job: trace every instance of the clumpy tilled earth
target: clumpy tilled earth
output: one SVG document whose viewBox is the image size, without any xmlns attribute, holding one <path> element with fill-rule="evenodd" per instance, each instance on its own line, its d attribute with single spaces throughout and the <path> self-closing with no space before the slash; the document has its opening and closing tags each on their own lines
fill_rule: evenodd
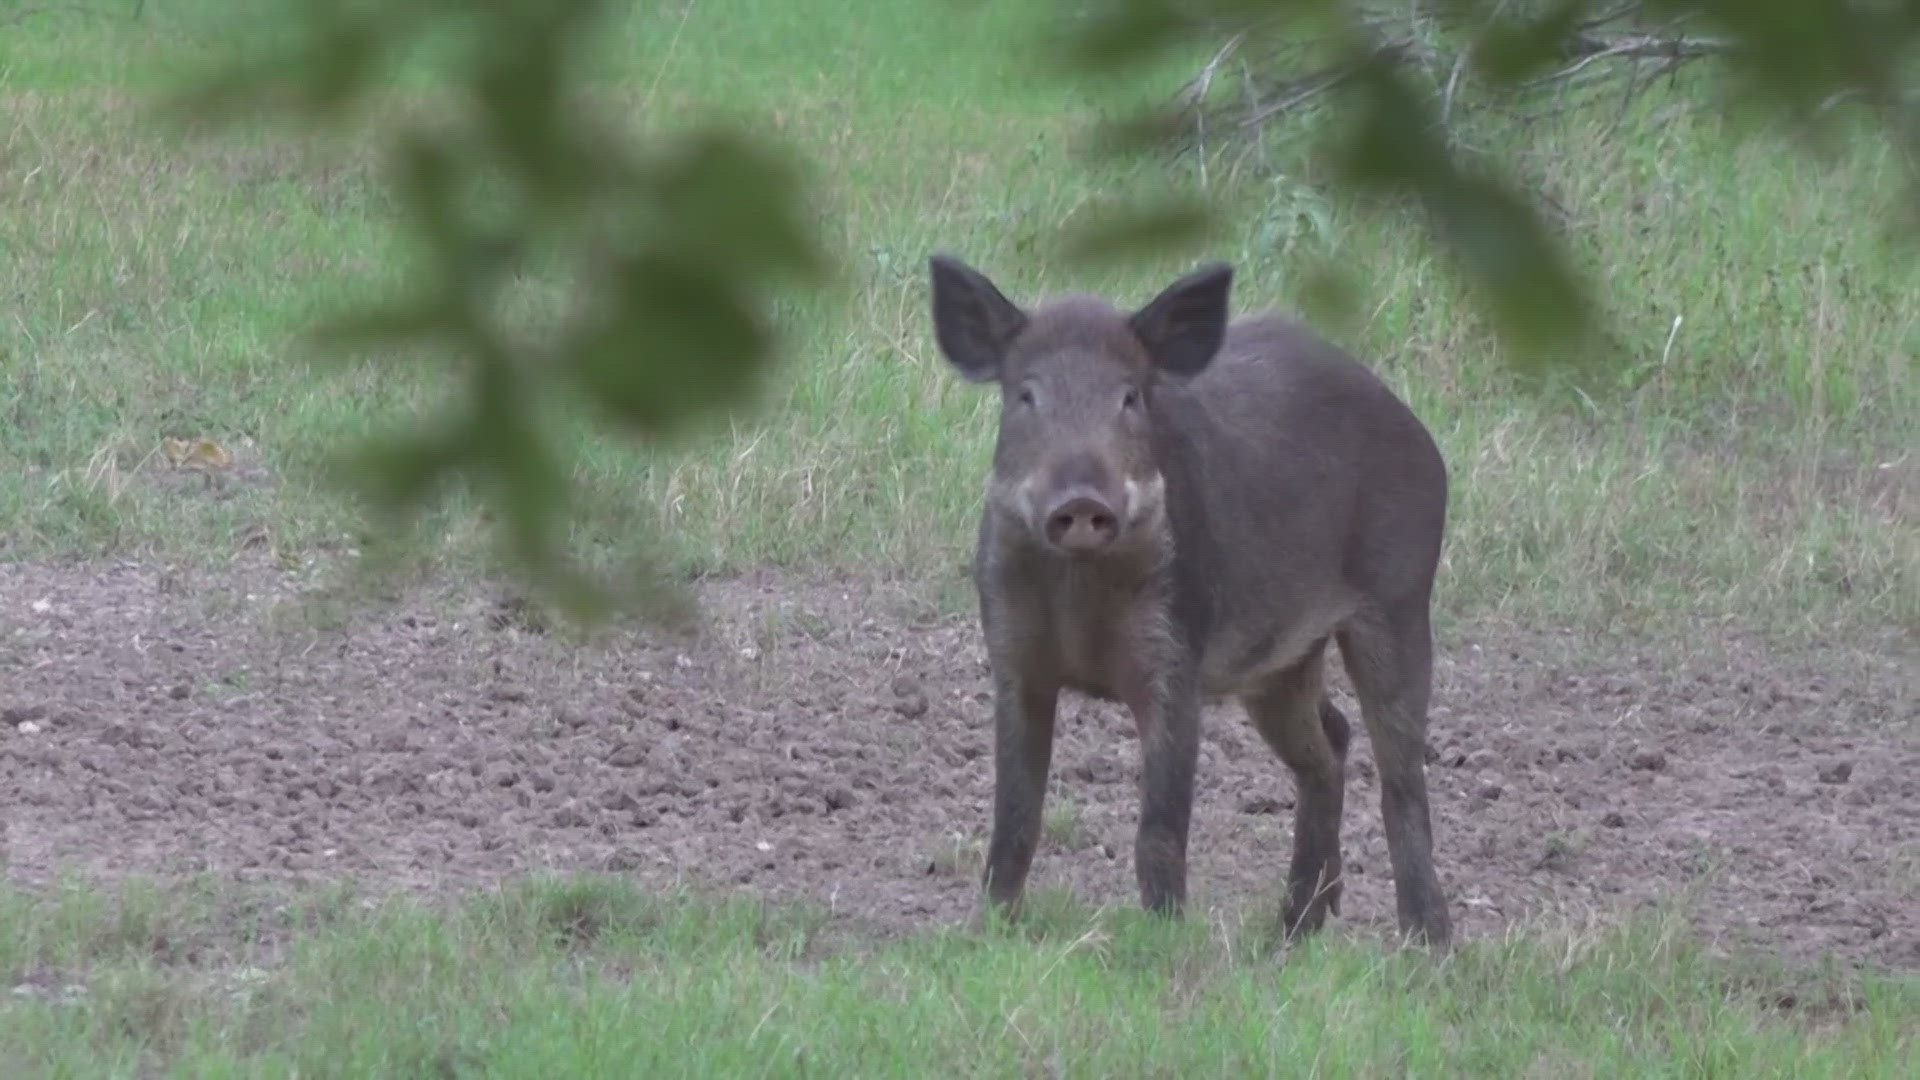
<svg viewBox="0 0 1920 1080">
<path fill-rule="evenodd" d="M 0 564 L 0 809 L 6 874 L 30 886 L 63 875 L 212 872 L 244 879 L 358 879 L 388 888 L 457 888 L 531 870 L 618 871 L 645 881 L 710 883 L 819 904 L 850 925 L 896 931 L 962 922 L 972 911 L 991 791 L 989 680 L 972 618 L 935 614 L 873 582 L 759 577 L 703 585 L 706 630 L 690 640 L 628 631 L 583 644 L 507 602 L 421 591 L 376 607 L 316 609 L 292 603 L 311 582 L 261 565 L 195 573 L 134 564 Z M 1442 637 L 1429 748 L 1439 863 L 1461 937 L 1492 937 L 1525 920 L 1608 923 L 1642 905 L 1676 902 L 1711 940 L 1812 960 L 1920 970 L 1920 699 L 1912 654 L 1831 646 L 1791 659 L 1718 637 L 1698 650 L 1608 651 L 1581 636 L 1466 627 Z M 1233 707 L 1208 712 L 1190 854 L 1190 904 L 1246 918 L 1277 913 L 1292 824 L 1292 780 Z M 1133 905 L 1134 732 L 1122 710 L 1063 698 L 1046 833 L 1030 887 L 1067 890 L 1087 904 Z M 1369 746 L 1357 735 L 1349 770 L 1344 923 L 1355 934 L 1392 931 L 1392 887 Z"/>
</svg>

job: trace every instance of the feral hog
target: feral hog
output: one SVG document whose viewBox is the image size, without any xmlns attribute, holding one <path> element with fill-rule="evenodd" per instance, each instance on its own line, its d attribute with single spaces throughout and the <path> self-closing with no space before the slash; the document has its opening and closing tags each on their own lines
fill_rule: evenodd
<svg viewBox="0 0 1920 1080">
<path fill-rule="evenodd" d="M 1143 906 L 1172 915 L 1182 910 L 1202 702 L 1234 696 L 1295 778 L 1298 796 L 1285 923 L 1289 936 L 1317 929 L 1341 897 L 1340 834 L 1349 723 L 1322 689 L 1326 644 L 1337 641 L 1374 748 L 1402 933 L 1442 948 L 1450 941 L 1449 911 L 1434 869 L 1424 754 L 1431 667 L 1430 600 L 1445 524 L 1448 474 L 1429 431 L 1383 383 L 1336 347 L 1276 315 L 1228 321 L 1229 267 L 1203 266 L 1130 314 L 1094 298 L 1068 297 L 1027 311 L 1009 300 L 983 275 L 949 256 L 931 258 L 933 320 L 941 352 L 965 379 L 998 383 L 1002 408 L 974 570 L 995 695 L 995 805 L 983 885 L 989 907 L 1017 908 L 1040 834 L 1058 696 L 1063 688 L 1126 705 L 1139 731 L 1142 788 L 1134 862 Z"/>
</svg>

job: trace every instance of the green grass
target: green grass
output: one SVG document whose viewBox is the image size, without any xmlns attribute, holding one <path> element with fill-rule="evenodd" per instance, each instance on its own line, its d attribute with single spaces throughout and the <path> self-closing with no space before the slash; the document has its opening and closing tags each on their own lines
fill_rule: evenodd
<svg viewBox="0 0 1920 1080">
<path fill-rule="evenodd" d="M 1218 146 L 1207 177 L 1235 211 L 1227 237 L 1205 251 L 1239 264 L 1239 305 L 1291 307 L 1311 265 L 1335 259 L 1365 290 L 1356 318 L 1325 329 L 1381 370 L 1433 427 L 1454 470 L 1454 513 L 1441 593 L 1441 622 L 1496 616 L 1629 628 L 1723 620 L 1804 634 L 1920 631 L 1920 377 L 1920 271 L 1882 242 L 1879 220 L 1899 177 L 1891 155 L 1863 143 L 1822 164 L 1770 136 L 1738 142 L 1703 75 L 1649 88 L 1631 109 L 1574 109 L 1532 125 L 1480 120 L 1471 132 L 1564 206 L 1574 254 L 1598 284 L 1629 365 L 1616 383 L 1541 399 L 1519 393 L 1471 304 L 1412 220 L 1364 217 L 1327 196 L 1300 141 L 1275 140 L 1263 158 Z M 1036 254 L 1070 215 L 1117 194 L 1195 185 L 1194 162 L 1097 163 L 1079 150 L 1092 122 L 1172 89 L 1191 66 L 1178 56 L 1136 87 L 1085 87 L 1043 77 L 1031 50 L 1044 6 L 1017 1 L 865 4 L 857 18 L 826 0 L 709 0 L 620 15 L 594 59 L 606 105 L 638 130 L 667 131 L 714 114 L 744 117 L 804 155 L 847 285 L 834 300 L 788 311 L 788 357 L 757 411 L 672 447 L 585 440 L 580 477 L 603 495 L 585 542 L 628 536 L 657 518 L 684 559 L 710 570 L 766 563 L 951 573 L 965 559 L 992 431 L 990 396 L 953 379 L 933 348 L 926 312 L 924 255 L 959 251 L 1022 297 L 1071 287 L 1139 301 L 1187 264 L 1176 259 L 1073 277 Z M 0 322 L 0 533 L 11 552 L 140 551 L 220 555 L 264 535 L 289 559 L 346 544 L 357 519 L 312 472 L 323 451 L 436 400 L 432 369 L 359 367 L 326 375 L 292 361 L 292 337 L 319 314 L 373 294 L 404 273 L 372 142 L 317 147 L 253 128 L 187 142 L 164 134 L 142 110 L 183 72 L 274 30 L 270 10 L 208 0 L 150 0 L 143 19 L 52 14 L 27 18 L 1 42 L 0 293 L 15 299 Z M 161 438 L 204 435 L 236 447 L 258 471 L 226 484 L 173 483 L 154 452 Z M 477 528 L 457 503 L 434 527 L 457 563 Z"/>
<path fill-rule="evenodd" d="M 744 899 L 644 894 L 614 879 L 536 880 L 438 908 L 419 901 L 253 891 L 230 885 L 132 889 L 111 899 L 76 886 L 37 895 L 0 891 L 0 977 L 17 990 L 0 1001 L 0 1068 L 9 1076 L 456 1076 L 973 1075 L 1596 1076 L 1891 1077 L 1912 1072 L 1920 989 L 1911 983 L 1789 973 L 1718 960 L 1658 919 L 1602 935 L 1570 933 L 1467 944 L 1444 962 L 1332 936 L 1283 954 L 1254 929 L 1059 908 L 1018 931 L 934 932 L 885 943 L 834 937 L 822 919 Z"/>
</svg>

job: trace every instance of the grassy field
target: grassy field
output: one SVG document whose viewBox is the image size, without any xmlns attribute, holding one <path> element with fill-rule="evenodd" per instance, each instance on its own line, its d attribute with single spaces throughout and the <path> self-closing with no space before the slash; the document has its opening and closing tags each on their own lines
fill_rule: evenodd
<svg viewBox="0 0 1920 1080">
<path fill-rule="evenodd" d="M 809 916 L 583 882 L 535 883 L 449 907 L 191 885 L 0 896 L 0 1071 L 9 1076 L 194 1075 L 1058 1074 L 1894 1076 L 1911 1074 L 1920 1004 L 1912 985 L 1781 977 L 1728 965 L 1667 924 L 1471 944 L 1445 967 L 1336 938 L 1279 961 L 1252 930 L 1195 924 L 1175 929 L 1059 905 L 1021 934 L 842 941 Z M 1257 171 L 1239 148 L 1220 148 L 1207 178 L 1235 207 L 1227 241 L 1203 253 L 1237 263 L 1239 308 L 1293 305 L 1307 267 L 1334 258 L 1365 288 L 1358 319 L 1326 329 L 1388 377 L 1434 429 L 1454 473 L 1454 510 L 1441 590 L 1441 631 L 1489 618 L 1612 631 L 1715 629 L 1826 641 L 1920 634 L 1920 269 L 1881 241 L 1880 210 L 1900 179 L 1891 154 L 1861 145 L 1822 165 L 1768 138 L 1743 142 L 1699 78 L 1649 89 L 1626 112 L 1572 110 L 1527 127 L 1487 120 L 1477 132 L 1553 195 L 1633 362 L 1616 384 L 1542 399 L 1521 393 L 1442 262 L 1411 221 L 1360 217 L 1319 190 L 1299 144 L 1277 137 Z M 313 474 L 323 450 L 436 399 L 430 372 L 367 367 L 324 373 L 293 362 L 289 343 L 318 315 L 379 292 L 403 272 L 372 145 L 309 146 L 257 129 L 187 142 L 164 134 L 145 109 L 184 72 L 274 26 L 272 5 L 196 0 L 103 3 L 0 20 L 0 557 L 222 559 L 256 542 L 297 563 L 348 547 L 357 519 Z M 1196 163 L 1093 163 L 1079 149 L 1091 121 L 1172 91 L 1190 69 L 1176 63 L 1126 91 L 1053 83 L 1029 66 L 1036 3 L 846 5 L 835 0 L 688 0 L 621 16 L 605 39 L 603 100 L 641 129 L 667 130 L 717 114 L 749 117 L 805 158 L 848 285 L 834 302 L 788 312 L 789 355 L 760 410 L 676 447 L 584 444 L 582 477 L 606 495 L 586 541 L 614 541 L 657 519 L 690 565 L 719 571 L 765 563 L 916 576 L 951 587 L 968 552 L 995 406 L 950 375 L 930 341 L 923 260 L 935 249 L 958 252 L 1020 296 L 1073 288 L 1141 301 L 1188 264 L 1170 260 L 1074 278 L 1034 255 L 1068 216 L 1113 195 L 1198 182 Z M 208 483 L 163 467 L 161 440 L 205 436 L 239 454 L 232 477 Z M 438 566 L 471 571 L 475 526 L 454 508 L 439 520 Z"/>
<path fill-rule="evenodd" d="M 1358 216 L 1316 189 L 1303 145 L 1278 137 L 1263 160 L 1223 147 L 1209 181 L 1236 209 L 1227 240 L 1202 251 L 1236 261 L 1240 307 L 1286 306 L 1313 260 L 1338 259 L 1365 290 L 1359 318 L 1328 331 L 1378 367 L 1433 426 L 1454 471 L 1454 516 L 1441 590 L 1442 624 L 1484 613 L 1624 628 L 1729 618 L 1799 634 L 1920 629 L 1920 531 L 1914 528 L 1920 422 L 1915 263 L 1883 243 L 1880 211 L 1899 180 L 1891 155 L 1867 145 L 1823 165 L 1771 137 L 1740 142 L 1710 86 L 1654 87 L 1622 115 L 1614 106 L 1477 131 L 1565 207 L 1574 253 L 1596 280 L 1630 363 L 1618 384 L 1541 400 L 1517 394 L 1478 317 L 1413 221 Z M 789 357 L 759 410 L 683 445 L 649 450 L 607 439 L 583 447 L 583 479 L 605 493 L 587 541 L 619 537 L 657 516 L 695 567 L 838 563 L 951 576 L 965 556 L 992 427 L 990 396 L 956 382 L 930 345 L 923 258 L 941 248 L 968 256 L 1019 295 L 1088 288 L 1136 303 L 1188 264 L 1172 261 L 1070 278 L 1035 255 L 1069 215 L 1106 197 L 1196 183 L 1195 163 L 1092 164 L 1080 149 L 1093 120 L 1169 92 L 1190 68 L 1179 62 L 1127 89 L 1064 84 L 1035 72 L 1033 4 L 885 4 L 851 20 L 830 4 L 732 0 L 647 9 L 617 22 L 599 61 L 607 104 L 638 127 L 666 131 L 716 114 L 748 118 L 803 155 L 848 286 L 833 301 L 788 313 Z M 272 26 L 272 14 L 204 0 L 147 3 L 142 21 L 53 13 L 27 18 L 0 44 L 0 89 L 9 103 L 0 289 L 15 300 L 0 327 L 9 433 L 0 453 L 0 530 L 11 550 L 224 552 L 245 535 L 297 556 L 340 542 L 354 519 L 311 475 L 320 451 L 431 401 L 435 380 L 403 367 L 325 374 L 289 361 L 290 339 L 320 313 L 379 292 L 405 262 L 385 230 L 385 192 L 366 141 L 317 150 L 256 129 L 188 143 L 164 136 L 142 109 L 181 72 Z M 210 492 L 168 483 L 154 454 L 161 438 L 207 436 L 241 449 L 255 482 Z M 466 517 L 443 520 L 458 553 Z"/>
<path fill-rule="evenodd" d="M 1166 924 L 1136 913 L 1093 913 L 1055 902 L 1019 932 L 941 933 L 887 943 L 827 935 L 823 919 L 734 899 L 640 894 L 615 880 L 584 878 L 529 882 L 451 909 L 407 901 L 368 902 L 347 893 L 273 894 L 220 886 L 127 891 L 112 899 L 80 889 L 32 897 L 0 892 L 0 974 L 19 987 L 0 1007 L 0 1064 L 9 1076 L 886 1076 L 1502 1076 L 1901 1077 L 1914 1067 L 1915 988 L 1875 981 L 1788 982 L 1762 969 L 1731 969 L 1658 919 L 1620 930 L 1471 943 L 1440 968 L 1374 944 L 1327 938 L 1287 955 L 1244 927 Z"/>
</svg>

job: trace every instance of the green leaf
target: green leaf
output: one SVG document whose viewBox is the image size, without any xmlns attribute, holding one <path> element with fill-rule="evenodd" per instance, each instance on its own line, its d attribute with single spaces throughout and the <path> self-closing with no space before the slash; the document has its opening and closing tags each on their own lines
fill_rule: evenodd
<svg viewBox="0 0 1920 1080">
<path fill-rule="evenodd" d="M 202 77 L 162 96 L 156 109 L 157 115 L 176 121 L 227 122 L 272 111 L 293 98 L 292 86 L 285 61 L 278 63 L 239 64 Z"/>
<path fill-rule="evenodd" d="M 1564 58 L 1566 45 L 1587 7 L 1587 0 L 1559 0 L 1541 14 L 1530 18 L 1524 14 L 1503 14 L 1493 22 L 1472 47 L 1472 64 L 1480 75 L 1495 85 L 1510 86 L 1541 73 Z"/>
<path fill-rule="evenodd" d="M 1415 190 L 1444 184 L 1452 169 L 1449 150 L 1439 136 L 1437 120 L 1427 102 L 1408 85 L 1391 58 L 1376 53 L 1365 58 L 1353 85 L 1359 117 L 1339 165 L 1345 178 L 1358 186 L 1390 190 Z"/>
<path fill-rule="evenodd" d="M 702 413 L 738 401 L 750 390 L 773 341 L 758 312 L 743 298 L 733 280 L 703 262 L 663 253 L 648 253 L 628 260 L 616 271 L 614 305 L 566 353 L 567 370 L 582 392 L 617 422 L 636 431 L 657 436 L 673 433 Z"/>
<path fill-rule="evenodd" d="M 433 137 L 421 132 L 412 132 L 403 138 L 394 155 L 398 192 L 402 202 L 430 245 L 445 258 L 463 246 L 465 231 L 461 225 L 455 201 L 456 168 L 453 155 L 448 147 Z"/>
<path fill-rule="evenodd" d="M 417 300 L 354 311 L 322 322 L 309 330 L 305 336 L 309 347 L 322 352 L 347 355 L 398 349 L 416 345 L 449 332 L 449 320 L 443 306 L 423 300 Z"/>
<path fill-rule="evenodd" d="M 472 447 L 466 429 L 441 423 L 416 431 L 370 437 L 335 460 L 333 474 L 363 496 L 377 515 L 388 517 L 407 517 L 428 503 L 432 496 L 460 470 Z"/>
<path fill-rule="evenodd" d="M 1167 0 L 1125 0 L 1087 18 L 1065 42 L 1063 60 L 1071 67 L 1098 73 L 1113 72 L 1143 63 L 1164 52 L 1178 42 L 1191 25 L 1190 19 Z"/>
<path fill-rule="evenodd" d="M 311 53 L 305 60 L 307 70 L 300 105 L 319 120 L 338 120 L 365 95 L 380 63 L 385 31 L 370 18 L 346 16 L 315 41 Z"/>
<path fill-rule="evenodd" d="M 549 195 L 559 195 L 588 186 L 583 159 L 564 136 L 568 111 L 560 107 L 561 74 L 565 60 L 560 41 L 550 32 L 516 41 L 514 51 L 493 58 L 476 74 L 473 89 L 487 136 L 499 157 L 536 191 Z"/>
<path fill-rule="evenodd" d="M 1318 323 L 1333 327 L 1344 327 L 1351 324 L 1359 304 L 1360 291 L 1351 274 L 1335 261 L 1324 256 L 1310 259 L 1302 272 L 1300 283 L 1295 291 L 1302 310 Z"/>
<path fill-rule="evenodd" d="M 1094 264 L 1132 256 L 1159 255 L 1204 240 L 1216 232 L 1216 222 L 1205 202 L 1186 198 L 1170 198 L 1155 204 L 1119 210 L 1094 211 L 1086 216 L 1086 220 L 1068 225 L 1061 253 L 1070 264 Z"/>
<path fill-rule="evenodd" d="M 651 171 L 651 192 L 667 243 L 686 261 L 700 261 L 720 272 L 743 275 L 780 274 L 804 281 L 818 281 L 828 266 L 801 214 L 799 180 L 791 163 L 783 156 L 735 132 L 715 128 L 690 135 Z"/>
<path fill-rule="evenodd" d="M 1515 347 L 1523 363 L 1534 363 L 1556 348 L 1571 344 L 1590 327 L 1584 291 L 1578 286 L 1564 256 L 1527 203 L 1490 177 L 1463 172 L 1440 136 L 1429 102 L 1407 84 L 1401 73 L 1376 56 L 1357 83 L 1362 117 L 1341 163 L 1346 177 L 1357 186 L 1416 197 L 1467 277 L 1489 303 L 1498 328 Z"/>
<path fill-rule="evenodd" d="M 1512 339 L 1522 365 L 1538 365 L 1547 352 L 1572 343 L 1590 327 L 1584 291 L 1576 282 L 1566 260 L 1528 204 L 1491 179 L 1461 176 L 1443 188 L 1426 192 L 1424 201 L 1443 238 L 1469 278 L 1488 301 L 1499 328 Z"/>
<path fill-rule="evenodd" d="M 1100 154 L 1119 156 L 1169 150 L 1190 144 L 1195 136 L 1192 118 L 1184 108 L 1178 106 L 1143 107 L 1120 117 L 1102 120 L 1096 128 L 1092 140 L 1093 148 Z"/>
</svg>

